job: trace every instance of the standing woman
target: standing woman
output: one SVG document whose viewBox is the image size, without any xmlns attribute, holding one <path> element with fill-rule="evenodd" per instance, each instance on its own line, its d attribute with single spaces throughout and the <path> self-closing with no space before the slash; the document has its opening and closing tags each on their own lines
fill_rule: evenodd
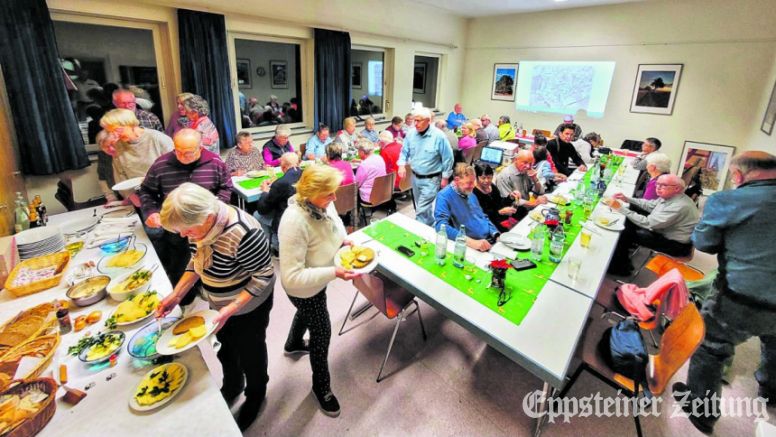
<svg viewBox="0 0 776 437">
<path fill-rule="evenodd" d="M 351 280 L 359 276 L 334 265 L 335 254 L 345 242 L 346 231 L 334 207 L 335 193 L 342 179 L 341 173 L 335 168 L 319 165 L 313 165 L 304 171 L 296 187 L 297 192 L 291 199 L 279 225 L 280 263 L 280 273 L 282 284 L 292 303 L 297 309 L 285 346 L 286 353 L 310 353 L 313 385 L 312 390 L 324 414 L 334 417 L 340 414 L 340 406 L 332 391 L 328 363 L 328 352 L 331 334 L 331 325 L 326 300 L 326 290 L 329 283 L 336 278 Z M 309 348 L 303 341 L 303 334 L 309 330 L 310 336 Z"/>
<path fill-rule="evenodd" d="M 238 423 L 241 430 L 246 430 L 255 419 L 264 400 L 268 381 L 267 366 L 266 330 L 272 305 L 275 277 L 271 261 L 268 242 L 258 222 L 247 213 L 221 201 L 207 189 L 192 183 L 184 183 L 170 193 L 163 203 L 160 215 L 163 228 L 188 238 L 193 257 L 171 294 L 164 298 L 157 311 L 158 316 L 164 316 L 175 307 L 201 278 L 204 295 L 212 309 L 218 310 L 216 335 L 222 346 L 217 355 L 223 367 L 223 384 L 221 392 L 227 403 L 232 403 L 245 388 L 246 399 L 239 412 Z"/>
<path fill-rule="evenodd" d="M 186 117 L 189 121 L 189 127 L 198 131 L 202 136 L 201 142 L 203 147 L 212 152 L 220 156 L 219 145 L 219 134 L 214 124 L 209 118 L 209 105 L 205 99 L 197 95 L 192 95 L 183 101 L 183 105 L 186 113 Z"/>
</svg>

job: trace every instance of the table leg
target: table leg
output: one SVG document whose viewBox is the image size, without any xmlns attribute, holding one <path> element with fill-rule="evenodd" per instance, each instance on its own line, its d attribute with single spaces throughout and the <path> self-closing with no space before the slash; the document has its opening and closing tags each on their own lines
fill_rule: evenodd
<svg viewBox="0 0 776 437">
<path fill-rule="evenodd" d="M 238 208 L 245 210 L 245 201 L 243 197 L 238 195 Z"/>
<path fill-rule="evenodd" d="M 535 428 L 534 433 L 534 437 L 540 437 L 543 425 L 547 417 L 546 413 L 547 411 L 547 407 L 551 398 L 555 394 L 555 390 L 548 382 L 544 382 L 542 390 L 542 396 L 541 401 L 538 412 L 541 414 L 536 420 Z"/>
</svg>

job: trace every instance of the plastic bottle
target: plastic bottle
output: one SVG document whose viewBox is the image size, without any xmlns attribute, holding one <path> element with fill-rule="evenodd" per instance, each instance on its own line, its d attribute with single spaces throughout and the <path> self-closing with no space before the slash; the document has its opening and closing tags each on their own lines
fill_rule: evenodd
<svg viewBox="0 0 776 437">
<path fill-rule="evenodd" d="M 30 222 L 28 212 L 24 205 L 24 200 L 18 201 L 17 199 L 14 213 L 15 217 L 15 224 L 14 229 L 16 233 L 22 232 L 22 231 L 30 228 Z"/>
<path fill-rule="evenodd" d="M 560 223 L 552 233 L 551 236 L 550 248 L 549 257 L 550 261 L 557 263 L 561 261 L 564 246 L 565 242 L 565 232 L 563 231 L 563 227 Z"/>
<path fill-rule="evenodd" d="M 437 233 L 435 251 L 435 256 L 438 265 L 444 265 L 447 252 L 447 238 L 446 225 L 442 224 L 438 232 Z"/>
<path fill-rule="evenodd" d="M 531 242 L 531 258 L 536 262 L 540 262 L 542 261 L 545 243 L 545 232 L 544 225 L 540 224 L 533 229 L 529 235 Z"/>
<path fill-rule="evenodd" d="M 455 240 L 454 259 L 460 263 L 464 263 L 467 248 L 466 243 L 465 225 L 462 224 L 460 227 L 459 232 Z"/>
</svg>

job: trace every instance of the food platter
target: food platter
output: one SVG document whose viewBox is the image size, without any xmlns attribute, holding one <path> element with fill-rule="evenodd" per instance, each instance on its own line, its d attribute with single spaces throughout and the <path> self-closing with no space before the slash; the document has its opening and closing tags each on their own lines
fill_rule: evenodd
<svg viewBox="0 0 776 437">
<path fill-rule="evenodd" d="M 83 362 L 88 364 L 99 363 L 108 360 L 113 354 L 121 351 L 125 338 L 125 334 L 120 331 L 111 331 L 104 333 L 98 334 L 99 338 L 106 340 L 104 340 L 86 347 L 78 353 L 78 358 Z M 103 351 L 96 351 L 97 355 L 92 358 L 89 357 L 89 353 L 94 351 L 95 348 L 103 348 Z"/>
<path fill-rule="evenodd" d="M 113 254 L 109 254 L 102 257 L 97 264 L 97 268 L 100 273 L 111 274 L 123 272 L 136 266 L 145 259 L 148 249 L 147 245 L 143 243 L 136 243 L 133 248 Z M 127 261 L 131 261 L 134 253 L 138 253 L 137 259 L 131 264 L 126 263 L 121 263 L 122 259 L 120 258 L 127 258 Z M 117 261 L 119 265 L 116 265 Z"/>
<path fill-rule="evenodd" d="M 159 304 L 161 297 L 156 291 L 148 291 L 137 295 L 123 302 L 114 310 L 109 318 L 106 322 L 106 326 L 111 326 L 114 322 L 117 327 L 133 325 L 149 318 L 154 315 L 155 311 Z M 123 321 L 121 315 L 125 313 L 130 314 L 136 311 L 141 311 L 145 314 L 138 313 L 138 318 L 131 317 Z"/>
<path fill-rule="evenodd" d="M 130 398 L 129 403 L 130 408 L 136 411 L 143 412 L 158 409 L 172 401 L 183 389 L 188 379 L 188 370 L 183 364 L 174 362 L 162 365 L 155 368 L 146 373 L 139 384 L 133 391 Z M 156 386 L 163 388 L 166 381 L 168 392 L 167 396 L 157 401 L 147 405 L 142 405 L 137 398 L 142 391 L 145 395 Z M 160 383 L 160 379 L 167 380 Z"/>
</svg>

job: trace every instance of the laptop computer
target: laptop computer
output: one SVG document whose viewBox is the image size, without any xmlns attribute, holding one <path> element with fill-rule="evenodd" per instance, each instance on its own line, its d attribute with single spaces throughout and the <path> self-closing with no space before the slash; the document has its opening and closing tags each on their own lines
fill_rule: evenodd
<svg viewBox="0 0 776 437">
<path fill-rule="evenodd" d="M 486 147 L 488 146 L 482 148 L 480 159 L 476 161 L 476 164 L 484 164 L 495 168 L 502 165 L 504 150 L 500 148 L 494 147 Z"/>
</svg>

